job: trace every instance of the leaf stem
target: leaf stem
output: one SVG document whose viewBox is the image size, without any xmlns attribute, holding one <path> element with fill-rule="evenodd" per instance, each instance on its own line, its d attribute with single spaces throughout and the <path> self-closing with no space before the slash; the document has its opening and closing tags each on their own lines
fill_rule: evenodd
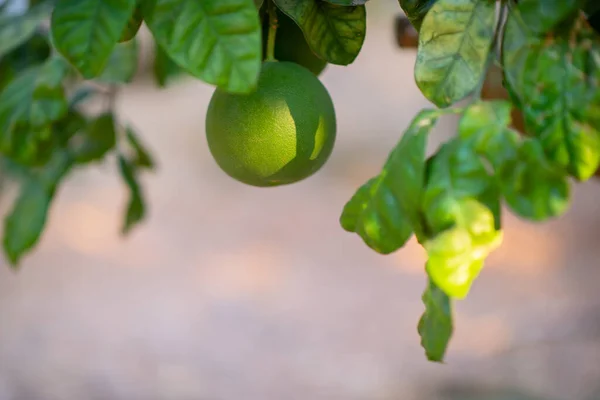
<svg viewBox="0 0 600 400">
<path fill-rule="evenodd" d="M 267 0 L 268 2 L 269 27 L 267 43 L 267 48 L 266 61 L 276 61 L 274 54 L 275 50 L 275 43 L 278 24 L 277 12 L 276 7 L 273 0 Z"/>
</svg>

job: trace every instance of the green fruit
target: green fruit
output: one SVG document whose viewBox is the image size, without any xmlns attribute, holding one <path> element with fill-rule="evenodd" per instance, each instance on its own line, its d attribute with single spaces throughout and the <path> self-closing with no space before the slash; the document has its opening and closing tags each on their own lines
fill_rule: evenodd
<svg viewBox="0 0 600 400">
<path fill-rule="evenodd" d="M 290 184 L 306 178 L 318 171 L 328 159 L 333 149 L 336 133 L 336 121 L 333 103 L 326 89 L 316 76 L 300 65 L 288 62 L 264 62 L 260 73 L 257 90 L 248 95 L 232 94 L 216 88 L 209 104 L 206 121 L 206 134 L 210 152 L 221 169 L 234 179 L 250 185 L 262 187 Z"/>
<path fill-rule="evenodd" d="M 300 27 L 291 19 L 279 11 L 278 16 L 278 27 L 276 35 L 275 48 L 274 55 L 276 60 L 293 62 L 301 65 L 313 72 L 315 75 L 319 76 L 326 66 L 327 62 L 315 55 L 309 46 Z M 263 58 L 266 58 L 266 53 L 269 24 L 269 19 L 267 15 L 263 23 Z"/>
</svg>

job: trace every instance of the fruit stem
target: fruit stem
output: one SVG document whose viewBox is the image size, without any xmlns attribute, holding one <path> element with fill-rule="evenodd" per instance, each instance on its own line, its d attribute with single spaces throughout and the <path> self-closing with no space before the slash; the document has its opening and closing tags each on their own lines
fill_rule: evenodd
<svg viewBox="0 0 600 400">
<path fill-rule="evenodd" d="M 273 0 L 268 0 L 269 27 L 267 43 L 267 48 L 266 61 L 276 61 L 274 54 L 275 50 L 275 45 L 276 33 L 278 25 L 277 11 Z"/>
</svg>

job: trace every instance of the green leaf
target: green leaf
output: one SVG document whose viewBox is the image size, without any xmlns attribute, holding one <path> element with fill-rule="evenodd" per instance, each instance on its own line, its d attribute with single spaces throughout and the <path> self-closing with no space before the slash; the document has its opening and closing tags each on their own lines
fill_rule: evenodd
<svg viewBox="0 0 600 400">
<path fill-rule="evenodd" d="M 443 145 L 430 163 L 428 182 L 423 197 L 423 211 L 429 234 L 424 246 L 428 254 L 427 270 L 434 283 L 451 297 L 464 298 L 468 293 L 472 283 L 482 267 L 485 257 L 501 243 L 501 232 L 497 231 L 498 224 L 492 210 L 484 204 L 499 202 L 495 180 L 488 174 L 484 164 L 469 144 L 455 139 Z M 496 193 L 496 199 L 489 196 Z"/>
<path fill-rule="evenodd" d="M 449 296 L 461 299 L 467 295 L 474 280 L 478 276 L 488 254 L 499 246 L 502 240 L 502 232 L 497 230 L 493 213 L 490 209 L 478 201 L 471 198 L 465 198 L 456 200 L 447 199 L 446 206 L 453 215 L 455 224 L 452 228 L 445 230 L 426 242 L 424 246 L 428 255 L 426 269 L 432 280 Z"/>
<path fill-rule="evenodd" d="M 42 21 L 50 15 L 52 8 L 47 2 L 30 8 L 26 13 L 19 15 L 0 15 L 0 58 L 4 57 L 8 53 L 27 42 L 35 33 Z"/>
<path fill-rule="evenodd" d="M 365 3 L 369 0 L 323 0 L 331 4 L 343 6 L 357 6 L 367 4 Z"/>
<path fill-rule="evenodd" d="M 570 32 L 546 38 L 536 36 L 523 21 L 520 13 L 516 11 L 511 14 L 507 25 L 503 47 L 505 72 L 507 83 L 524 111 L 526 129 L 540 139 L 544 151 L 552 163 L 556 163 L 577 179 L 582 181 L 590 178 L 600 165 L 600 95 L 597 82 L 600 78 L 600 67 L 597 60 L 600 55 L 600 40 L 582 18 L 573 24 Z"/>
<path fill-rule="evenodd" d="M 366 33 L 366 11 L 365 6 L 357 6 L 345 7 L 328 3 L 320 0 L 307 0 L 303 1 L 291 0 L 275 0 L 276 5 L 283 12 L 296 22 L 304 33 L 307 42 L 316 55 L 332 64 L 345 65 L 351 64 L 357 57 L 363 45 Z"/>
<path fill-rule="evenodd" d="M 254 3 L 257 9 L 260 9 L 261 8 L 263 4 L 263 0 L 254 0 Z"/>
<path fill-rule="evenodd" d="M 4 228 L 4 250 L 11 265 L 16 266 L 22 257 L 38 242 L 46 223 L 48 211 L 58 183 L 66 174 L 71 166 L 71 160 L 65 152 L 56 152 L 51 160 L 42 171 L 33 176 L 22 185 L 20 193 L 13 206 L 12 210 L 5 219 Z"/>
<path fill-rule="evenodd" d="M 89 86 L 82 86 L 75 91 L 71 96 L 69 102 L 69 108 L 75 108 L 87 100 L 91 97 L 98 93 L 98 91 L 96 88 Z"/>
<path fill-rule="evenodd" d="M 531 31 L 537 34 L 543 35 L 550 31 L 566 19 L 572 17 L 579 9 L 583 2 L 582 0 L 540 1 L 542 0 L 521 0 L 518 4 L 518 9 L 525 24 Z"/>
<path fill-rule="evenodd" d="M 422 22 L 428 12 L 437 0 L 399 0 L 400 5 L 409 20 L 418 32 L 421 28 Z"/>
<path fill-rule="evenodd" d="M 146 148 L 142 144 L 137 136 L 131 127 L 126 127 L 126 137 L 129 144 L 134 152 L 133 163 L 136 167 L 148 169 L 154 169 L 154 162 L 150 154 Z"/>
<path fill-rule="evenodd" d="M 438 0 L 427 14 L 421 27 L 419 38 L 419 46 L 415 68 L 415 78 L 418 86 L 425 97 L 439 107 L 446 107 L 464 98 L 473 92 L 484 77 L 487 61 L 494 36 L 495 3 L 488 0 Z"/>
<path fill-rule="evenodd" d="M 58 0 L 51 19 L 51 31 L 54 44 L 58 51 L 77 68 L 84 78 L 89 79 L 96 77 L 103 71 L 115 46 L 122 34 L 134 10 L 136 4 L 136 0 Z"/>
<path fill-rule="evenodd" d="M 133 13 L 130 17 L 124 30 L 119 40 L 120 43 L 130 41 L 135 37 L 141 26 L 143 21 L 143 15 L 141 7 L 137 6 Z"/>
<path fill-rule="evenodd" d="M 88 126 L 81 134 L 74 137 L 69 144 L 70 150 L 76 162 L 80 164 L 102 160 L 106 154 L 115 147 L 116 141 L 116 130 L 114 118 L 112 113 L 106 113 L 101 115 L 91 122 Z"/>
<path fill-rule="evenodd" d="M 425 350 L 428 360 L 438 362 L 442 362 L 447 348 L 453 332 L 453 322 L 451 301 L 447 295 L 429 278 L 428 286 L 423 294 L 422 299 L 425 306 L 425 310 L 418 324 L 418 332 L 421 338 L 421 345 Z"/>
<path fill-rule="evenodd" d="M 519 134 L 508 128 L 511 121 L 511 105 L 508 101 L 496 100 L 495 101 L 479 102 L 475 102 L 466 109 L 459 123 L 459 137 L 472 145 L 476 153 L 486 158 L 492 165 L 496 169 L 506 162 L 515 158 L 519 143 Z"/>
<path fill-rule="evenodd" d="M 545 41 L 538 51 L 531 51 L 525 65 L 524 87 L 519 92 L 523 104 L 526 108 L 524 115 L 527 128 L 539 138 L 546 154 L 551 161 L 558 164 L 578 180 L 583 181 L 592 177 L 600 165 L 600 124 L 597 112 L 600 107 L 600 99 L 597 83 L 600 78 L 600 67 L 597 60 L 600 56 L 600 44 L 597 39 L 593 42 L 587 38 L 578 36 L 576 31 L 568 37 Z M 590 29 L 581 25 L 582 30 Z"/>
<path fill-rule="evenodd" d="M 159 45 L 155 42 L 155 50 L 153 68 L 153 75 L 158 86 L 164 88 L 174 78 L 182 75 L 184 71 L 176 64 L 173 61 Z"/>
<path fill-rule="evenodd" d="M 46 37 L 41 34 L 34 34 L 31 38 L 2 57 L 0 57 L 0 92 L 16 76 L 25 69 L 42 64 L 50 57 L 50 46 Z"/>
<path fill-rule="evenodd" d="M 120 173 L 130 192 L 130 198 L 128 204 L 122 229 L 122 234 L 127 235 L 134 226 L 142 221 L 145 216 L 145 204 L 142 195 L 141 187 L 137 181 L 135 165 L 119 154 L 118 159 Z"/>
<path fill-rule="evenodd" d="M 54 136 L 59 147 L 65 147 L 72 137 L 86 129 L 88 122 L 86 117 L 82 113 L 70 108 L 66 115 L 52 125 L 53 136 Z"/>
<path fill-rule="evenodd" d="M 419 213 L 425 176 L 425 153 L 428 134 L 441 114 L 434 110 L 425 110 L 417 115 L 400 141 L 389 156 L 380 174 L 362 186 L 345 206 L 339 221 L 345 230 L 358 233 L 368 246 L 381 254 L 388 254 L 402 247 L 412 235 L 414 230 L 420 238 L 422 232 Z"/>
<path fill-rule="evenodd" d="M 62 81 L 68 71 L 68 65 L 61 58 L 54 58 L 39 66 L 33 67 L 23 72 L 6 86 L 0 95 L 0 153 L 26 163 L 37 161 L 41 144 L 46 144 L 51 138 L 51 123 L 61 118 L 67 111 L 67 103 L 62 85 Z"/>
<path fill-rule="evenodd" d="M 133 79 L 137 71 L 138 63 L 138 45 L 137 40 L 133 39 L 133 40 L 118 44 L 113 51 L 106 67 L 102 73 L 97 79 L 100 82 L 108 84 L 119 84 L 130 83 Z"/>
<path fill-rule="evenodd" d="M 548 161 L 539 142 L 534 139 L 526 139 L 518 150 L 518 157 L 513 161 L 505 164 L 498 172 L 498 178 L 500 182 L 502 191 L 507 203 L 513 211 L 521 217 L 536 221 L 544 220 L 561 215 L 567 209 L 569 201 L 569 184 L 566 176 L 551 165 Z"/>
<path fill-rule="evenodd" d="M 156 41 L 176 63 L 191 74 L 211 84 L 216 85 L 224 90 L 235 93 L 249 93 L 255 89 L 261 65 L 261 32 L 257 8 L 252 0 L 149 0 L 143 4 L 144 18 Z"/>
</svg>

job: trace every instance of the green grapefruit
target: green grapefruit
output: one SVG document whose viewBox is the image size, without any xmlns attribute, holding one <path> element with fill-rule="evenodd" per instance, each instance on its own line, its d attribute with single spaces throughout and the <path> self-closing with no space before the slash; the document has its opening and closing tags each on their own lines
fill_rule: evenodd
<svg viewBox="0 0 600 400">
<path fill-rule="evenodd" d="M 209 105 L 206 120 L 206 135 L 210 152 L 221 169 L 232 178 L 247 184 L 261 187 L 285 185 L 305 179 L 319 170 L 329 158 L 334 145 L 336 133 L 336 122 L 334 106 L 327 90 L 315 75 L 295 62 L 263 62 L 256 92 L 246 95 L 228 93 L 216 88 Z"/>
</svg>

